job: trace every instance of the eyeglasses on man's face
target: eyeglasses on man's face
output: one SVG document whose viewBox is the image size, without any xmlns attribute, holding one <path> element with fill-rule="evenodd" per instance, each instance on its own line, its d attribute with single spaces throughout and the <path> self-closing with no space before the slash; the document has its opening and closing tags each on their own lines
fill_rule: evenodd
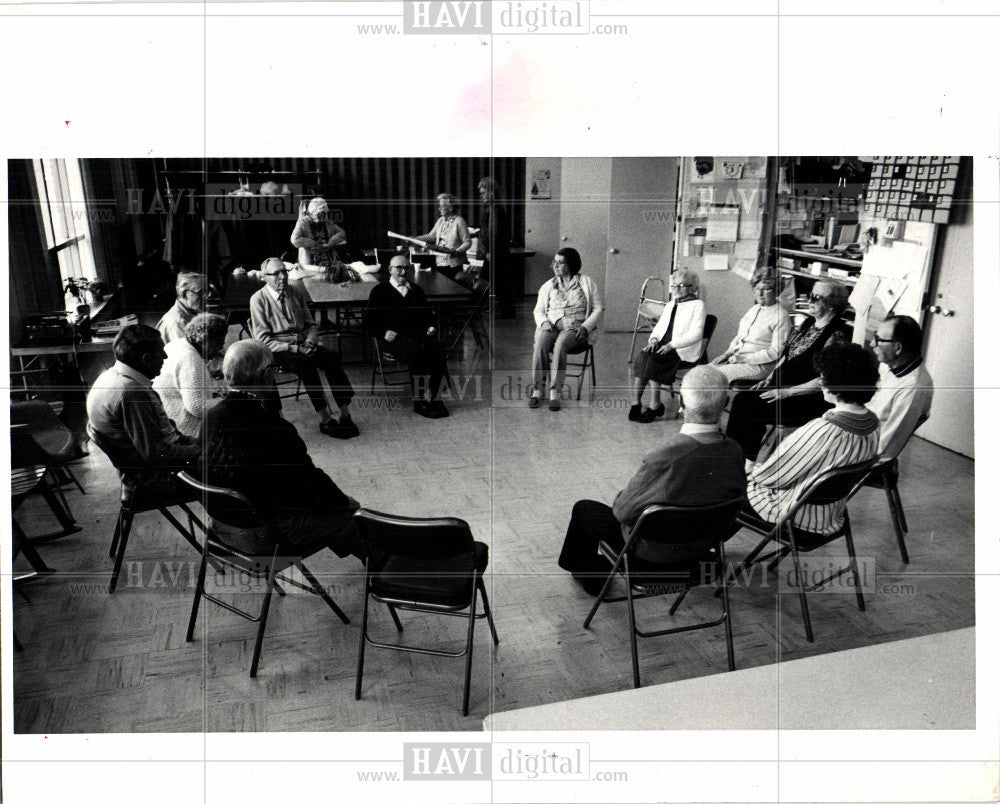
<svg viewBox="0 0 1000 804">
<path fill-rule="evenodd" d="M 830 297 L 826 295 L 822 295 L 814 293 L 809 295 L 809 300 L 814 303 L 821 301 L 827 301 Z"/>
<path fill-rule="evenodd" d="M 896 338 L 881 338 L 876 332 L 873 336 L 873 344 L 876 346 L 883 344 L 893 343 L 896 342 Z"/>
<path fill-rule="evenodd" d="M 283 268 L 272 272 L 267 272 L 263 275 L 267 277 L 278 276 L 288 276 L 288 270 Z"/>
</svg>

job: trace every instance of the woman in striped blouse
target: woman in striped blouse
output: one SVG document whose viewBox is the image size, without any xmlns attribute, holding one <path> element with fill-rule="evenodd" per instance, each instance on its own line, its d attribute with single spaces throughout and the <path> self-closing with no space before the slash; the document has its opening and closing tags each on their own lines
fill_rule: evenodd
<svg viewBox="0 0 1000 804">
<path fill-rule="evenodd" d="M 879 420 L 864 406 L 874 394 L 878 380 L 877 363 L 871 354 L 856 343 L 843 346 L 829 346 L 818 353 L 815 360 L 824 398 L 835 407 L 787 436 L 770 457 L 754 467 L 748 479 L 748 501 L 755 514 L 766 522 L 774 523 L 784 514 L 806 486 L 821 472 L 866 461 L 877 454 L 879 439 Z M 843 524 L 844 500 L 828 505 L 806 505 L 800 508 L 794 519 L 795 526 L 809 532 L 825 535 L 835 533 Z"/>
</svg>

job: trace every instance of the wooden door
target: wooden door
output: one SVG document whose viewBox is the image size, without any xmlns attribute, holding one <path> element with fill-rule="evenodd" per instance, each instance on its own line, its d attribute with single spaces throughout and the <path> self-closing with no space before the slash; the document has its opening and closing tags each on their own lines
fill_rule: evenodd
<svg viewBox="0 0 1000 804">
<path fill-rule="evenodd" d="M 608 252 L 605 281 L 605 328 L 609 331 L 629 332 L 633 329 L 641 286 L 648 276 L 667 277 L 670 271 L 672 247 L 674 240 L 678 162 L 676 158 L 622 158 L 612 159 L 610 183 L 610 208 L 608 232 Z"/>
<path fill-rule="evenodd" d="M 558 248 L 569 247 L 575 248 L 582 257 L 582 272 L 596 281 L 603 296 L 608 243 L 609 205 L 612 160 L 608 158 L 564 158 L 562 162 L 561 192 L 560 235 Z"/>
</svg>

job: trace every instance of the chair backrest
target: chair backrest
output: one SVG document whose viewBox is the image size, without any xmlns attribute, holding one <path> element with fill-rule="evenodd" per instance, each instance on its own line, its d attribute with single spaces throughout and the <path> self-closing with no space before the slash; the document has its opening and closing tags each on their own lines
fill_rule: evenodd
<svg viewBox="0 0 1000 804">
<path fill-rule="evenodd" d="M 718 321 L 717 316 L 709 313 L 706 317 L 703 331 L 702 346 L 702 352 L 698 362 L 703 363 L 707 363 L 707 354 L 709 345 L 712 337 L 717 326 Z"/>
<path fill-rule="evenodd" d="M 198 479 L 186 472 L 179 472 L 177 478 L 201 493 L 200 502 L 211 518 L 212 535 L 226 545 L 250 553 L 264 552 L 273 549 L 274 539 L 270 534 L 264 521 L 253 502 L 243 494 L 232 489 L 209 484 Z"/>
<path fill-rule="evenodd" d="M 436 258 L 434 254 L 428 253 L 420 253 L 411 248 L 410 251 L 410 260 L 413 265 L 422 269 L 433 269 L 436 265 Z"/>
<path fill-rule="evenodd" d="M 802 491 L 789 510 L 784 519 L 789 521 L 803 505 L 827 505 L 847 500 L 865 478 L 878 459 L 874 458 L 866 461 L 838 468 L 829 469 L 816 476 Z"/>
<path fill-rule="evenodd" d="M 709 549 L 732 536 L 735 531 L 734 524 L 737 514 L 744 504 L 744 497 L 705 506 L 650 505 L 646 507 L 630 531 L 627 549 L 640 558 L 664 563 L 685 561 L 703 556 Z"/>
<path fill-rule="evenodd" d="M 410 558 L 444 558 L 468 552 L 473 549 L 474 540 L 469 526 L 464 520 L 449 517 L 433 518 L 416 518 L 393 515 L 362 508 L 355 512 L 354 523 L 370 555 L 393 555 Z"/>
</svg>

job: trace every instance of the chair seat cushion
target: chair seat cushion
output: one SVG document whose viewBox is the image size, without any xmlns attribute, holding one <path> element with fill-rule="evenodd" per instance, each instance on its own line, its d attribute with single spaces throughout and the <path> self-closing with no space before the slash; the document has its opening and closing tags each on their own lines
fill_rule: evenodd
<svg viewBox="0 0 1000 804">
<path fill-rule="evenodd" d="M 485 571 L 488 561 L 488 547 L 484 543 L 474 542 L 473 550 L 447 557 L 430 559 L 404 556 L 390 556 L 372 577 L 372 591 L 376 596 L 449 606 L 463 606 L 469 604 L 472 593 L 473 571 L 481 574 Z"/>
</svg>

